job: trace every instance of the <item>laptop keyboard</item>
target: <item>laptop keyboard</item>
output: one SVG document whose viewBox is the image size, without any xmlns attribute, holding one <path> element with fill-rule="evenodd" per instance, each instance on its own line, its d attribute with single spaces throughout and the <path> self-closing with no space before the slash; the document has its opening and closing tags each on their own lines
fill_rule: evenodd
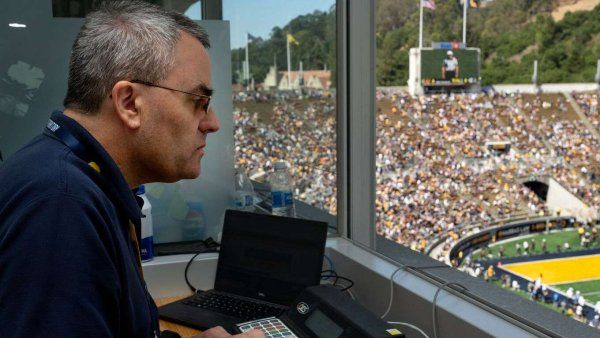
<svg viewBox="0 0 600 338">
<path fill-rule="evenodd" d="M 245 321 L 280 315 L 284 310 L 280 308 L 250 301 L 243 299 L 223 294 L 211 292 L 207 292 L 203 293 L 200 293 L 182 302 L 184 304 L 210 310 L 239 318 Z"/>
</svg>

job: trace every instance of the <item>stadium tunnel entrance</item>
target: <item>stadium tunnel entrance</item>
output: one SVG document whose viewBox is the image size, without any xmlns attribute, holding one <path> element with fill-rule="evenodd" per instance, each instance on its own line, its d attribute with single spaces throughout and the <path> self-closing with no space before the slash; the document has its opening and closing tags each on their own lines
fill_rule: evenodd
<svg viewBox="0 0 600 338">
<path fill-rule="evenodd" d="M 529 180 L 531 181 L 527 181 L 523 182 L 523 186 L 524 185 L 535 193 L 539 198 L 545 202 L 547 201 L 549 186 L 547 183 L 538 181 L 536 180 Z"/>
</svg>

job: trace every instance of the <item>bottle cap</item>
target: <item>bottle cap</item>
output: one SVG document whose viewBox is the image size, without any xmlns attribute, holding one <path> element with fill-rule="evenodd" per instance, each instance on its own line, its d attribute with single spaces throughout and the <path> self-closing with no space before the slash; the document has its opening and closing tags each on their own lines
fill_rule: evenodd
<svg viewBox="0 0 600 338">
<path fill-rule="evenodd" d="M 135 193 L 137 195 L 145 194 L 145 187 L 144 185 L 140 185 L 137 189 Z"/>
<path fill-rule="evenodd" d="M 274 163 L 274 169 L 277 170 L 287 169 L 287 162 L 283 161 L 278 161 Z"/>
</svg>

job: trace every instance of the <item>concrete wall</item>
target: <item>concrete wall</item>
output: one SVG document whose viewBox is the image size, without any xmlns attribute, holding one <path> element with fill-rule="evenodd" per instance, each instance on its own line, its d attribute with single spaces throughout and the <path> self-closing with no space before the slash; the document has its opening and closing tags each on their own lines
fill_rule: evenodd
<svg viewBox="0 0 600 338">
<path fill-rule="evenodd" d="M 541 92 L 550 93 L 570 92 L 575 91 L 591 91 L 599 89 L 599 85 L 595 83 L 555 83 L 551 84 L 544 84 L 540 85 Z M 534 85 L 530 84 L 509 84 L 505 85 L 493 85 L 494 90 L 501 92 L 509 91 L 514 92 L 518 91 L 524 93 L 536 93 L 537 89 Z"/>
<path fill-rule="evenodd" d="M 423 88 L 421 85 L 421 71 L 420 66 L 421 68 L 420 61 L 420 52 L 418 48 L 411 48 L 409 54 L 409 69 L 408 90 L 411 95 L 423 95 Z"/>
<path fill-rule="evenodd" d="M 593 210 L 578 198 L 552 178 L 549 178 L 549 185 L 546 205 L 550 211 L 554 212 L 560 208 L 561 212 L 561 215 L 567 216 L 567 215 L 576 217 L 580 221 L 588 221 L 597 218 L 597 211 Z"/>
</svg>

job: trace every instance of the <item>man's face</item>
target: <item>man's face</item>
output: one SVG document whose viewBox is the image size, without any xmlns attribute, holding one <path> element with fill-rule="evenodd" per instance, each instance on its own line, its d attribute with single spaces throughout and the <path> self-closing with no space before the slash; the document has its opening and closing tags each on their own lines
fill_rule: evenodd
<svg viewBox="0 0 600 338">
<path fill-rule="evenodd" d="M 142 108 L 142 122 L 138 147 L 143 165 L 141 169 L 146 175 L 148 180 L 153 181 L 172 182 L 182 179 L 194 179 L 200 174 L 200 161 L 204 154 L 208 133 L 216 132 L 220 127 L 219 121 L 214 111 L 210 107 L 207 112 L 199 98 L 188 94 L 152 87 L 144 87 L 145 92 Z M 210 95 L 211 85 L 211 66 L 207 51 L 197 39 L 187 33 L 182 33 L 181 37 L 175 48 L 173 67 L 165 79 L 156 84 L 163 86 L 188 92 L 206 95 Z"/>
</svg>

